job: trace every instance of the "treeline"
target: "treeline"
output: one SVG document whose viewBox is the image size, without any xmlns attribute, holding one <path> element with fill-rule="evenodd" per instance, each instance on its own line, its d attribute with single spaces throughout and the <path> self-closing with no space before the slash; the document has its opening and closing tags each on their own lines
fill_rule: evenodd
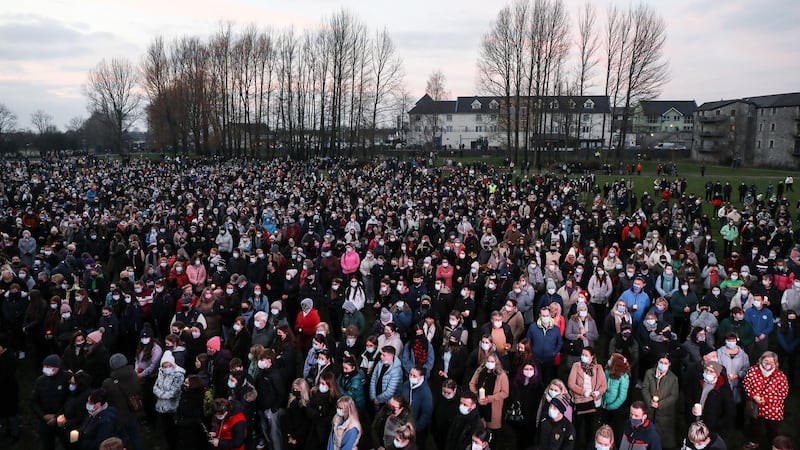
<svg viewBox="0 0 800 450">
<path fill-rule="evenodd" d="M 208 40 L 188 35 L 168 41 L 163 37 L 156 37 L 149 46 L 139 68 L 140 82 L 146 101 L 144 112 L 154 147 L 169 152 L 229 156 L 270 156 L 288 154 L 301 157 L 313 154 L 337 154 L 344 148 L 370 147 L 374 141 L 377 127 L 394 126 L 394 117 L 405 114 L 407 96 L 403 92 L 403 66 L 387 29 L 371 30 L 351 12 L 343 10 L 324 20 L 319 28 L 298 31 L 293 26 L 283 29 L 259 28 L 253 25 L 238 29 L 231 24 L 223 24 Z"/>
</svg>

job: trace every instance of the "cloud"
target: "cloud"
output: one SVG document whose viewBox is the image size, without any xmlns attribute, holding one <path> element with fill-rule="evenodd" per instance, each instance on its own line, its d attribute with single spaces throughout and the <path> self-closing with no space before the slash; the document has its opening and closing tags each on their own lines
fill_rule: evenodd
<svg viewBox="0 0 800 450">
<path fill-rule="evenodd" d="M 65 23 L 44 17 L 37 17 L 29 15 L 20 15 L 7 18 L 5 23 L 0 24 L 0 61 L 38 61 L 52 59 L 60 59 L 65 57 L 78 58 L 89 56 L 96 52 L 98 45 L 106 45 L 113 44 L 116 38 L 112 33 L 104 32 L 84 32 Z"/>
</svg>

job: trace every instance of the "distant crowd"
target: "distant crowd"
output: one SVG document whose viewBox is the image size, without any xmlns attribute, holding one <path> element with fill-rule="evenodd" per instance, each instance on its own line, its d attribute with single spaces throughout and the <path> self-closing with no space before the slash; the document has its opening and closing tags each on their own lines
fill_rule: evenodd
<svg viewBox="0 0 800 450">
<path fill-rule="evenodd" d="M 780 450 L 793 448 L 780 429 L 789 389 L 797 384 L 798 314 L 800 310 L 800 229 L 796 210 L 785 196 L 792 184 L 739 186 L 737 203 L 730 183 L 710 182 L 695 196 L 682 178 L 655 178 L 652 192 L 637 196 L 631 178 L 599 184 L 594 175 L 524 174 L 481 164 L 434 167 L 426 159 L 358 161 L 349 159 L 275 160 L 131 160 L 124 164 L 83 156 L 59 159 L 1 161 L 0 206 L 0 418 L 7 419 L 11 439 L 20 439 L 20 403 L 30 404 L 41 449 L 144 448 L 146 438 L 163 439 L 169 449 L 428 449 L 455 450 L 499 448 L 554 450 L 724 449 L 737 430 L 745 429 L 751 450 L 767 443 Z M 31 395 L 19 392 L 19 360 L 30 359 L 40 372 Z"/>
</svg>

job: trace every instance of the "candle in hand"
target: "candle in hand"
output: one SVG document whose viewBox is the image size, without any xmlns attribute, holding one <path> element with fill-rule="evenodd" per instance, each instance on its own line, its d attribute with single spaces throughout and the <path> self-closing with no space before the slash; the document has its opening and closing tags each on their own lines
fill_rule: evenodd
<svg viewBox="0 0 800 450">
<path fill-rule="evenodd" d="M 659 400 L 659 396 L 653 396 L 652 399 L 654 402 L 658 402 Z"/>
<path fill-rule="evenodd" d="M 66 419 L 64 415 L 62 414 L 58 416 L 57 417 L 57 423 L 59 427 L 63 427 L 65 425 L 66 421 Z"/>
<path fill-rule="evenodd" d="M 484 388 L 480 388 L 478 392 L 478 396 L 480 400 L 481 400 L 485 399 L 486 395 L 485 393 L 485 389 Z"/>
<path fill-rule="evenodd" d="M 76 443 L 79 439 L 79 431 L 77 430 L 72 430 L 69 435 L 70 443 Z"/>
</svg>

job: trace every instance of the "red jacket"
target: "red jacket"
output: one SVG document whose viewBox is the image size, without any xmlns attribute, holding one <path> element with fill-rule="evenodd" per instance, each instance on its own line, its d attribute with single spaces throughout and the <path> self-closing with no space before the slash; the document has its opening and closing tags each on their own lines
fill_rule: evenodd
<svg viewBox="0 0 800 450">
<path fill-rule="evenodd" d="M 306 316 L 302 311 L 297 314 L 295 325 L 296 332 L 300 335 L 310 338 L 313 337 L 316 332 L 316 327 L 320 322 L 320 318 L 317 310 L 312 308 Z"/>
<path fill-rule="evenodd" d="M 748 398 L 752 399 L 759 394 L 765 402 L 759 405 L 758 412 L 758 416 L 769 420 L 780 421 L 784 419 L 784 402 L 788 395 L 789 388 L 785 374 L 776 368 L 770 377 L 765 377 L 761 371 L 760 365 L 756 364 L 748 370 L 742 382 L 745 391 Z"/>
<path fill-rule="evenodd" d="M 226 418 L 219 429 L 218 437 L 220 442 L 218 448 L 223 448 L 237 450 L 244 450 L 244 443 L 246 435 L 246 429 L 247 421 L 245 416 L 242 412 L 238 412 Z M 244 428 L 244 432 L 240 432 L 234 437 L 234 428 L 241 423 Z"/>
</svg>

